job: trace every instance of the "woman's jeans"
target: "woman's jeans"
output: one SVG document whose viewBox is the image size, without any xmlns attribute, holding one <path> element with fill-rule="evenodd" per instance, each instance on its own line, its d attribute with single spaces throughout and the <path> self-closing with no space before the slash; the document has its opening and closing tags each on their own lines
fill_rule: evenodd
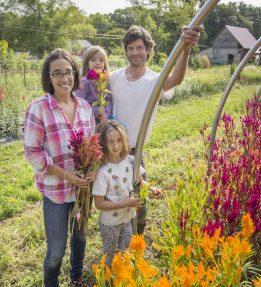
<svg viewBox="0 0 261 287">
<path fill-rule="evenodd" d="M 47 241 L 47 252 L 44 261 L 44 287 L 55 287 L 59 286 L 58 278 L 63 257 L 65 253 L 67 238 L 68 234 L 69 212 L 72 207 L 73 203 L 69 203 L 57 204 L 48 199 L 47 197 L 43 196 L 43 206 L 44 218 Z M 86 243 L 85 236 L 82 230 L 78 230 L 75 222 L 73 235 L 71 235 L 70 244 L 71 248 L 70 261 L 71 265 L 70 272 L 71 279 L 74 280 L 78 279 L 82 276 L 83 264 Z"/>
</svg>

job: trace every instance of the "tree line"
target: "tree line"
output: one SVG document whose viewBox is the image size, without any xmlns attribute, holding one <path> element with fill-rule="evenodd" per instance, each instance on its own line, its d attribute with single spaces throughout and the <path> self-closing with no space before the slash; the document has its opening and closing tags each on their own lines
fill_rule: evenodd
<svg viewBox="0 0 261 287">
<path fill-rule="evenodd" d="M 118 55 L 122 53 L 121 40 L 125 32 L 131 25 L 136 24 L 145 27 L 153 36 L 157 44 L 154 57 L 157 63 L 164 54 L 169 54 L 179 37 L 183 25 L 188 24 L 200 7 L 206 1 L 200 0 L 129 0 L 130 7 L 122 9 L 116 9 L 113 13 L 107 14 L 96 13 L 88 16 L 70 0 L 0 0 L 0 40 L 6 40 L 13 51 L 27 52 L 40 58 L 46 53 L 58 47 L 62 47 L 71 51 L 80 49 L 77 39 L 85 39 L 92 43 L 103 46 L 109 53 Z M 204 24 L 205 30 L 200 40 L 199 49 L 204 49 L 210 47 L 213 40 L 225 25 L 229 25 L 247 28 L 257 39 L 260 35 L 261 27 L 261 7 L 255 7 L 241 2 L 237 3 L 219 4 L 213 12 L 209 15 Z"/>
</svg>

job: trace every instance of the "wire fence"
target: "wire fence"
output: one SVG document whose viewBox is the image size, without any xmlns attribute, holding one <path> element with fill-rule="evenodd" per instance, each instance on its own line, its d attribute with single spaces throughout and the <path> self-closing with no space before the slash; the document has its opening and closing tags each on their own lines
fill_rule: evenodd
<svg viewBox="0 0 261 287">
<path fill-rule="evenodd" d="M 32 78 L 36 78 L 36 76 L 40 79 L 41 72 L 43 61 L 44 60 L 27 60 L 25 61 L 8 61 L 0 62 L 0 82 L 7 85 L 14 82 L 18 81 L 23 83 L 24 86 L 29 86 L 27 85 L 31 82 Z M 117 69 L 125 65 L 126 64 L 126 60 L 122 58 L 117 58 L 119 59 L 113 59 L 109 61 L 110 70 L 112 71 Z M 80 65 L 82 64 L 80 61 Z"/>
</svg>

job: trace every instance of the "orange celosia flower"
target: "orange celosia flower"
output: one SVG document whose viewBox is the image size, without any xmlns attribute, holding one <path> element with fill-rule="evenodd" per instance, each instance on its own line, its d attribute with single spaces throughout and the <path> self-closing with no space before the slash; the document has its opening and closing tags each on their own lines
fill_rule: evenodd
<svg viewBox="0 0 261 287">
<path fill-rule="evenodd" d="M 177 245 L 179 246 L 174 247 L 172 251 L 172 259 L 174 262 L 178 260 L 180 257 L 185 255 L 185 252 L 182 245 Z"/>
<path fill-rule="evenodd" d="M 109 266 L 106 265 L 105 270 L 105 277 L 107 281 L 109 281 L 111 277 L 112 274 L 110 269 Z"/>
<path fill-rule="evenodd" d="M 212 258 L 213 257 L 213 253 L 215 250 L 218 244 L 220 237 L 220 229 L 217 229 L 213 237 L 210 237 L 205 231 L 203 236 L 201 245 L 205 253 L 208 258 Z"/>
<path fill-rule="evenodd" d="M 137 254 L 142 255 L 146 248 L 146 244 L 143 236 L 141 235 L 134 235 L 132 238 L 131 242 L 130 243 L 130 247 L 129 245 L 131 252 L 132 250 L 134 254 Z"/>
<path fill-rule="evenodd" d="M 254 279 L 253 281 L 254 287 L 261 287 L 261 277 L 257 279 Z"/>
<path fill-rule="evenodd" d="M 167 276 L 162 276 L 156 284 L 155 287 L 171 287 L 170 281 L 165 277 Z"/>
<path fill-rule="evenodd" d="M 99 270 L 99 265 L 97 264 L 93 264 L 92 267 L 93 272 L 96 274 Z"/>
<path fill-rule="evenodd" d="M 186 254 L 187 258 L 190 258 L 192 253 L 192 248 L 189 244 L 186 250 Z"/>
<path fill-rule="evenodd" d="M 255 229 L 254 223 L 253 222 L 249 213 L 248 213 L 242 217 L 242 223 L 243 227 L 242 234 L 243 237 L 248 238 L 254 233 Z"/>
<path fill-rule="evenodd" d="M 106 259 L 106 255 L 103 255 L 101 259 L 101 265 L 104 266 L 105 264 Z"/>
</svg>

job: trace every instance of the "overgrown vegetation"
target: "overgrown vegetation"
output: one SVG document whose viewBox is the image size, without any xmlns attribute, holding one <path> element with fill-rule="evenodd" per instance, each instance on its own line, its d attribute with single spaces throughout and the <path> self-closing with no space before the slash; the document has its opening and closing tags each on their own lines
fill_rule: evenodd
<svg viewBox="0 0 261 287">
<path fill-rule="evenodd" d="M 207 97 L 193 98 L 174 105 L 160 106 L 151 139 L 145 148 L 148 165 L 147 166 L 150 180 L 156 180 L 163 190 L 165 197 L 163 201 L 152 201 L 149 210 L 148 226 L 146 230 L 146 238 L 148 246 L 145 256 L 160 266 L 168 257 L 164 256 L 159 260 L 159 256 L 163 254 L 159 243 L 155 238 L 162 238 L 162 225 L 170 215 L 167 201 L 173 198 L 178 200 L 179 204 L 174 203 L 171 209 L 176 220 L 172 222 L 171 230 L 181 235 L 178 230 L 179 223 L 176 217 L 183 210 L 183 215 L 186 216 L 186 206 L 191 204 L 195 211 L 190 214 L 191 218 L 195 218 L 199 224 L 202 216 L 200 208 L 204 202 L 204 190 L 199 188 L 203 180 L 203 167 L 200 160 L 205 152 L 198 130 L 206 122 L 211 124 L 216 109 L 222 93 L 218 93 Z M 0 146 L 0 165 L 1 174 L 0 193 L 1 219 L 6 218 L 1 224 L 0 233 L 0 286 L 42 286 L 42 262 L 45 251 L 45 239 L 42 214 L 42 208 L 40 203 L 33 205 L 31 204 L 41 200 L 41 195 L 33 186 L 32 169 L 24 162 L 22 141 Z M 101 244 L 97 222 L 97 213 L 94 208 L 92 220 L 90 222 L 90 230 L 86 255 L 84 276 L 89 281 L 93 281 L 91 265 L 99 261 L 101 254 Z M 225 107 L 226 112 L 231 113 L 237 121 L 239 117 L 245 110 L 245 101 L 257 89 L 258 85 L 244 86 L 239 85 L 231 94 Z M 69 255 L 67 252 L 63 262 L 61 277 L 61 286 L 66 287 L 69 281 Z M 170 233 L 163 246 L 169 246 L 174 238 Z M 198 186 L 197 192 L 191 192 L 194 185 Z M 191 183 L 182 183 L 185 179 L 189 180 L 191 177 Z M 186 192 L 181 192 L 184 187 Z"/>
</svg>

